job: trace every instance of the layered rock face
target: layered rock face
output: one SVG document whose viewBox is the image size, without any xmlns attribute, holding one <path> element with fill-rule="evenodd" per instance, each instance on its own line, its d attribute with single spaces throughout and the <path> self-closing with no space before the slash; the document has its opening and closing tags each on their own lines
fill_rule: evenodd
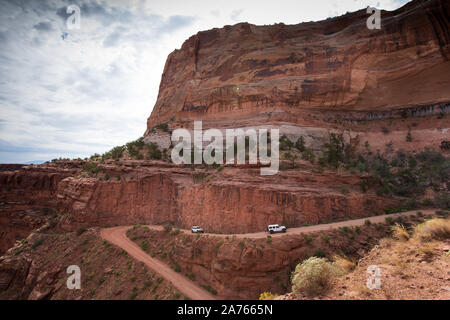
<svg viewBox="0 0 450 320">
<path fill-rule="evenodd" d="M 305 172 L 301 175 L 294 172 L 281 172 L 277 178 L 259 177 L 259 169 L 249 169 L 225 168 L 220 174 L 214 171 L 183 169 L 163 169 L 155 167 L 137 169 L 122 175 L 120 180 L 114 179 L 103 181 L 92 178 L 67 178 L 58 185 L 58 213 L 62 216 L 60 226 L 66 230 L 75 230 L 80 227 L 139 224 L 157 224 L 170 222 L 179 227 L 189 228 L 193 225 L 202 225 L 208 232 L 229 233 L 241 233 L 263 231 L 269 224 L 278 223 L 292 227 L 304 224 L 315 224 L 360 217 L 382 211 L 385 207 L 395 207 L 401 204 L 400 200 L 361 193 L 359 184 L 365 177 L 330 174 L 312 174 Z M 195 175 L 204 175 L 204 180 L 195 182 Z M 344 186 L 350 190 L 344 195 L 340 190 Z"/>
<path fill-rule="evenodd" d="M 4 252 L 13 245 L 15 241 L 26 237 L 33 230 L 45 223 L 51 214 L 56 213 L 57 197 L 56 199 L 57 187 L 60 181 L 74 173 L 74 170 L 68 169 L 29 167 L 23 167 L 21 170 L 0 172 L 0 254 Z"/>
<path fill-rule="evenodd" d="M 229 125 L 241 126 L 282 122 L 288 122 L 301 125 L 313 123 L 317 120 L 333 119 L 338 111 L 359 111 L 355 118 L 379 118 L 396 116 L 389 111 L 422 106 L 436 106 L 434 112 L 447 112 L 450 95 L 450 69 L 449 28 L 450 4 L 445 0 L 417 1 L 412 2 L 393 12 L 381 11 L 381 30 L 370 30 L 365 26 L 369 15 L 363 10 L 323 21 L 289 25 L 256 26 L 246 23 L 200 32 L 187 40 L 180 49 L 171 53 L 167 59 L 161 81 L 157 102 L 148 121 L 146 135 L 150 135 L 151 128 L 160 123 L 169 121 L 173 127 L 187 125 L 184 121 L 199 120 L 210 120 L 208 126 L 222 127 Z"/>
</svg>

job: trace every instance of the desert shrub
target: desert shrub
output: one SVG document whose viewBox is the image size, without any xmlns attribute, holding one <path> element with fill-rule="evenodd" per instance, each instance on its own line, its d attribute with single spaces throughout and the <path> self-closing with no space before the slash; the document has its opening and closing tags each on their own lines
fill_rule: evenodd
<svg viewBox="0 0 450 320">
<path fill-rule="evenodd" d="M 412 142 L 412 138 L 411 131 L 409 128 L 408 131 L 406 138 L 407 143 L 408 142 Z"/>
<path fill-rule="evenodd" d="M 215 248 L 217 253 L 218 250 L 219 252 L 220 247 L 222 246 L 224 242 L 221 240 L 219 241 L 218 241 Z"/>
<path fill-rule="evenodd" d="M 136 298 L 138 294 L 138 290 L 136 286 L 134 286 L 131 293 L 130 294 L 129 299 L 132 300 Z"/>
<path fill-rule="evenodd" d="M 266 241 L 268 244 L 272 243 L 272 237 L 271 236 L 267 236 Z"/>
<path fill-rule="evenodd" d="M 315 155 L 312 150 L 312 149 L 305 147 L 301 154 L 302 154 L 302 159 L 304 160 L 311 161 L 309 162 L 314 163 Z"/>
<path fill-rule="evenodd" d="M 208 285 L 202 285 L 202 287 L 214 295 L 217 295 L 217 291 L 215 289 Z"/>
<path fill-rule="evenodd" d="M 304 137 L 302 136 L 299 138 L 298 138 L 295 144 L 295 148 L 301 152 L 304 152 L 305 150 L 305 144 Z"/>
<path fill-rule="evenodd" d="M 406 241 L 408 240 L 410 236 L 408 232 L 404 226 L 398 223 L 395 223 L 391 228 L 393 237 L 398 240 Z"/>
<path fill-rule="evenodd" d="M 144 251 L 148 251 L 148 242 L 147 240 L 143 240 L 141 244 L 141 247 Z"/>
<path fill-rule="evenodd" d="M 172 269 L 176 272 L 179 272 L 177 273 L 181 272 L 181 268 L 180 267 L 177 263 L 173 263 L 172 265 Z"/>
<path fill-rule="evenodd" d="M 324 258 L 312 257 L 297 265 L 292 276 L 292 288 L 294 292 L 300 292 L 309 295 L 316 295 L 325 292 L 331 287 L 333 279 L 340 273 L 334 265 Z"/>
<path fill-rule="evenodd" d="M 170 223 L 165 225 L 164 226 L 164 231 L 168 233 L 170 233 L 172 229 L 172 225 Z"/>
<path fill-rule="evenodd" d="M 337 168 L 342 161 L 343 163 L 345 159 L 344 155 L 345 145 L 343 134 L 329 133 L 329 142 L 325 143 L 323 147 L 324 147 L 324 157 L 320 159 L 324 163 Z"/>
<path fill-rule="evenodd" d="M 304 237 L 307 244 L 311 244 L 313 239 L 312 238 L 311 236 L 307 235 Z"/>
<path fill-rule="evenodd" d="M 438 210 L 434 212 L 436 213 L 434 214 L 441 216 L 445 216 L 449 215 L 449 212 L 447 211 Z"/>
<path fill-rule="evenodd" d="M 90 174 L 97 174 L 100 170 L 95 162 L 85 162 L 82 167 L 82 171 L 86 172 Z"/>
<path fill-rule="evenodd" d="M 138 158 L 140 154 L 139 150 L 140 151 L 143 148 L 145 144 L 143 139 L 142 137 L 138 139 L 137 140 L 126 143 L 126 148 L 128 152 L 131 157 Z"/>
<path fill-rule="evenodd" d="M 287 152 L 283 154 L 283 158 L 291 162 L 291 167 L 294 168 L 295 168 L 295 160 L 299 159 L 298 158 L 297 154 L 289 152 Z"/>
<path fill-rule="evenodd" d="M 44 238 L 40 238 L 36 240 L 35 240 L 32 245 L 32 249 L 34 249 L 43 244 L 44 240 Z"/>
<path fill-rule="evenodd" d="M 124 152 L 126 148 L 125 146 L 116 146 L 109 151 L 105 153 L 102 157 L 108 159 L 112 158 L 113 159 L 118 159 L 122 157 Z"/>
<path fill-rule="evenodd" d="M 155 128 L 165 132 L 169 132 L 169 130 L 168 123 L 163 123 L 159 124 L 152 128 Z"/>
<path fill-rule="evenodd" d="M 290 140 L 288 139 L 286 135 L 282 135 L 280 138 L 279 142 L 279 146 L 280 150 L 284 150 L 283 151 L 287 150 L 291 150 L 291 149 L 294 145 L 294 143 Z"/>
<path fill-rule="evenodd" d="M 158 160 L 162 159 L 162 153 L 160 149 L 159 149 L 157 144 L 153 143 L 149 143 L 151 144 L 148 144 L 148 157 L 153 160 Z"/>
<path fill-rule="evenodd" d="M 326 256 L 325 252 L 321 249 L 317 249 L 314 253 L 313 256 L 318 257 L 324 257 Z"/>
<path fill-rule="evenodd" d="M 203 172 L 198 172 L 200 173 L 194 173 L 193 175 L 193 179 L 194 183 L 198 183 L 204 181 L 207 177 L 208 175 L 207 174 Z"/>
<path fill-rule="evenodd" d="M 420 224 L 415 227 L 414 232 L 414 237 L 423 240 L 427 240 L 438 239 L 442 240 L 450 238 L 450 220 L 438 218 L 432 219 Z"/>
<path fill-rule="evenodd" d="M 260 294 L 259 299 L 260 300 L 272 300 L 279 296 L 276 294 L 274 294 L 270 292 L 264 292 Z"/>
<path fill-rule="evenodd" d="M 334 255 L 333 258 L 333 264 L 338 268 L 344 273 L 348 273 L 353 270 L 356 267 L 355 263 L 344 257 L 338 255 Z"/>
</svg>

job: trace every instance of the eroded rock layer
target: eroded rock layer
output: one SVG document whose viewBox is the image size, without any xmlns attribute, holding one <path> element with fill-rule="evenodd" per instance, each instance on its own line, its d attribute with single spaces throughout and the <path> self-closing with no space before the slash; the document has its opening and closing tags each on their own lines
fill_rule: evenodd
<svg viewBox="0 0 450 320">
<path fill-rule="evenodd" d="M 362 111 L 359 117 L 370 119 L 372 113 L 384 115 L 395 109 L 440 106 L 450 101 L 450 71 L 449 28 L 450 4 L 446 0 L 413 1 L 398 10 L 390 12 L 382 11 L 382 30 L 369 30 L 365 25 L 369 15 L 363 10 L 323 21 L 288 25 L 257 26 L 246 23 L 200 32 L 188 39 L 179 50 L 172 52 L 167 59 L 161 81 L 158 98 L 148 122 L 147 135 L 156 124 L 171 121 L 173 125 L 183 125 L 184 121 L 199 119 L 215 121 L 214 125 L 220 127 L 229 122 L 235 123 L 250 119 L 252 124 L 280 121 L 302 124 L 311 121 L 311 113 L 316 113 L 326 118 L 334 118 L 334 111 Z"/>
</svg>

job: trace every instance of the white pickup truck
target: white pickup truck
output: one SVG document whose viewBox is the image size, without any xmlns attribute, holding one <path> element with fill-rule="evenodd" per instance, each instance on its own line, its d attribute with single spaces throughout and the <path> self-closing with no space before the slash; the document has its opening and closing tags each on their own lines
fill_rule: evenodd
<svg viewBox="0 0 450 320">
<path fill-rule="evenodd" d="M 202 233 L 204 232 L 202 228 L 199 226 L 192 226 L 191 228 L 191 232 L 194 233 Z"/>
<path fill-rule="evenodd" d="M 273 225 L 268 225 L 267 230 L 268 232 L 272 234 L 274 233 L 283 232 L 283 233 L 286 232 L 287 228 L 284 226 L 280 226 L 277 224 L 271 224 Z"/>
</svg>

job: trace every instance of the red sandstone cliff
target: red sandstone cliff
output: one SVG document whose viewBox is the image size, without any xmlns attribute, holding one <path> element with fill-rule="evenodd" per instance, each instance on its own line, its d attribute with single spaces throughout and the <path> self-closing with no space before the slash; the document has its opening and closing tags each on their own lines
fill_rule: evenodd
<svg viewBox="0 0 450 320">
<path fill-rule="evenodd" d="M 75 173 L 75 169 L 47 168 L 29 166 L 25 166 L 18 170 L 0 172 L 0 255 L 14 245 L 15 241 L 27 237 L 31 231 L 43 225 L 52 214 L 56 214 L 57 197 L 56 196 L 58 184 L 65 178 Z"/>
<path fill-rule="evenodd" d="M 318 110 L 339 111 L 382 111 L 422 105 L 447 104 L 450 100 L 450 72 L 449 27 L 450 5 L 446 0 L 420 1 L 416 0 L 393 12 L 382 11 L 382 30 L 370 30 L 365 26 L 369 15 L 363 10 L 323 21 L 288 25 L 257 26 L 245 23 L 200 32 L 188 39 L 179 50 L 175 50 L 168 57 L 161 80 L 158 98 L 151 115 L 148 119 L 146 135 L 155 124 L 169 121 L 173 122 L 196 119 L 238 122 L 251 118 L 250 124 L 284 121 L 301 124 L 311 122 L 311 115 Z"/>
</svg>

